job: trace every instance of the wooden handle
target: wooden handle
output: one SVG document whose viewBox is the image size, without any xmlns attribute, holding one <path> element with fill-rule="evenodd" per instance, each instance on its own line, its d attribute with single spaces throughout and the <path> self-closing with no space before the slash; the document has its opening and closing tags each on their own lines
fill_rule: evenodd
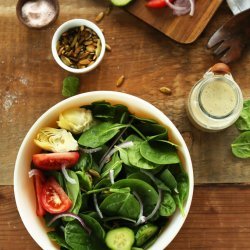
<svg viewBox="0 0 250 250">
<path fill-rule="evenodd" d="M 223 63 L 218 63 L 214 65 L 208 70 L 215 73 L 226 74 L 231 72 L 231 71 L 228 65 Z"/>
</svg>

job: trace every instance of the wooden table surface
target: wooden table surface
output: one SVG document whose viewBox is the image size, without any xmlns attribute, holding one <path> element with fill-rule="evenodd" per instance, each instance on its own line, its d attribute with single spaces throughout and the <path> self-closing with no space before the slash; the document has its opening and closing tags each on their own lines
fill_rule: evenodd
<svg viewBox="0 0 250 250">
<path fill-rule="evenodd" d="M 98 25 L 103 28 L 107 42 L 112 48 L 112 52 L 107 52 L 101 65 L 91 73 L 80 76 L 81 82 L 80 93 L 95 90 L 111 90 L 120 91 L 135 95 L 148 101 L 163 111 L 174 123 L 187 140 L 193 163 L 195 182 L 194 198 L 188 218 L 180 232 L 167 249 L 250 249 L 250 160 L 241 160 L 233 157 L 230 150 L 230 144 L 239 132 L 233 126 L 220 133 L 210 134 L 199 131 L 191 125 L 187 118 L 185 110 L 185 101 L 190 90 L 196 81 L 200 79 L 206 70 L 217 61 L 206 47 L 208 39 L 218 27 L 229 19 L 232 15 L 226 4 L 223 3 L 202 34 L 193 44 L 187 45 L 178 44 L 121 9 L 114 8 L 109 16 L 105 17 Z M 16 0 L 0 1 L 0 40 L 0 107 L 1 142 L 0 159 L 0 249 L 39 249 L 35 242 L 31 239 L 23 225 L 16 208 L 13 191 L 13 173 L 16 156 L 21 143 L 26 133 L 39 116 L 56 103 L 64 99 L 61 93 L 63 79 L 69 74 L 61 69 L 53 60 L 50 48 L 51 39 L 56 28 L 65 21 L 74 18 L 85 18 L 93 21 L 98 13 L 106 9 L 106 1 L 98 0 L 60 0 L 61 11 L 57 22 L 51 27 L 45 30 L 30 30 L 20 24 L 16 17 L 15 10 Z M 241 60 L 231 65 L 233 75 L 241 87 L 245 98 L 250 98 L 250 53 L 246 51 Z M 159 88 L 165 86 L 172 90 L 172 95 L 167 96 L 160 92 Z M 126 78 L 124 84 L 117 89 L 115 82 L 123 74 Z"/>
</svg>

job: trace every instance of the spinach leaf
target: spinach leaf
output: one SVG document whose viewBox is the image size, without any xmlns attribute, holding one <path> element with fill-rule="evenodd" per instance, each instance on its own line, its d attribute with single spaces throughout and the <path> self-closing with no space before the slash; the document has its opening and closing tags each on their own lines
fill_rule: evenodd
<svg viewBox="0 0 250 250">
<path fill-rule="evenodd" d="M 143 142 L 143 140 L 138 137 L 134 135 L 130 135 L 126 140 L 127 141 L 132 141 L 134 145 L 131 147 L 127 149 L 128 155 L 128 159 L 131 164 L 136 167 L 144 169 L 153 169 L 157 167 L 158 165 L 147 160 L 141 155 L 140 150 L 141 145 Z"/>
<path fill-rule="evenodd" d="M 93 249 L 97 250 L 101 250 L 108 249 L 104 246 L 100 244 L 102 243 L 96 239 L 94 235 L 89 235 L 82 227 L 79 223 L 75 221 L 68 222 L 65 228 L 65 240 L 67 244 L 75 250 L 93 250 Z"/>
<path fill-rule="evenodd" d="M 236 122 L 235 124 L 238 129 L 243 131 L 250 130 L 250 100 L 245 100 L 247 101 L 244 101 L 243 109 L 242 110 L 240 116 Z"/>
<path fill-rule="evenodd" d="M 73 170 L 79 171 L 77 170 L 85 171 L 89 169 L 91 167 L 92 163 L 92 155 L 90 154 L 82 153 L 80 156 L 80 157 L 77 163 L 72 169 Z"/>
<path fill-rule="evenodd" d="M 62 94 L 64 97 L 69 97 L 77 94 L 79 87 L 80 83 L 79 82 L 79 78 L 75 76 L 70 76 L 66 77 L 63 81 L 63 85 Z"/>
<path fill-rule="evenodd" d="M 153 185 L 154 184 L 152 180 L 151 181 L 150 177 L 143 173 L 138 171 L 139 172 L 135 172 L 127 176 L 127 179 L 138 179 L 143 181 L 151 185 Z"/>
<path fill-rule="evenodd" d="M 163 165 L 168 164 L 175 164 L 180 162 L 179 158 L 175 148 L 172 145 L 164 143 L 156 142 L 149 144 L 149 142 L 145 141 L 144 142 L 140 144 L 140 152 L 143 157 L 149 161 L 154 163 L 157 164 Z"/>
<path fill-rule="evenodd" d="M 102 172 L 102 177 L 106 176 L 109 172 L 109 171 L 113 169 L 114 171 L 114 177 L 116 177 L 120 172 L 122 168 L 122 162 L 120 158 L 119 157 L 118 152 L 116 152 L 112 157 L 110 161 L 103 167 Z"/>
<path fill-rule="evenodd" d="M 119 155 L 123 163 L 127 165 L 127 166 L 131 166 L 131 163 L 129 162 L 128 153 L 126 149 L 121 148 L 117 147 L 119 152 Z"/>
<path fill-rule="evenodd" d="M 80 187 L 85 190 L 88 191 L 92 189 L 92 181 L 93 183 L 91 175 L 84 171 L 78 171 L 74 173 L 78 174 L 77 175 L 79 182 Z"/>
<path fill-rule="evenodd" d="M 77 214 L 78 214 L 79 210 L 80 210 L 82 198 L 81 197 L 80 188 L 78 179 L 77 175 L 74 171 L 70 170 L 66 170 L 68 174 L 71 178 L 75 180 L 76 184 L 73 184 L 69 183 L 66 179 L 65 182 L 66 188 L 69 199 L 72 201 L 72 206 L 70 210 L 70 212 Z M 66 221 L 70 221 L 73 219 L 69 217 L 65 217 L 64 220 Z"/>
<path fill-rule="evenodd" d="M 53 241 L 57 243 L 59 245 L 67 249 L 72 249 L 66 242 L 63 235 L 60 234 L 56 231 L 49 231 L 51 232 L 47 232 L 48 237 Z"/>
<path fill-rule="evenodd" d="M 144 206 L 144 215 L 146 216 L 150 214 L 154 208 L 157 202 L 158 198 L 158 194 L 154 188 L 150 185 L 144 181 L 137 179 L 121 179 L 113 184 L 112 187 L 113 188 L 120 188 L 129 187 L 133 193 L 134 190 L 140 197 Z"/>
<path fill-rule="evenodd" d="M 94 218 L 88 215 L 80 214 L 79 216 L 81 217 L 87 226 L 88 227 L 90 228 L 92 232 L 90 233 L 92 234 L 98 238 L 99 240 L 104 241 L 105 237 L 105 232 L 104 230 L 98 221 Z"/>
<path fill-rule="evenodd" d="M 170 193 L 165 192 L 163 195 L 163 199 L 159 209 L 159 212 L 161 216 L 167 216 L 167 217 L 172 215 L 175 212 L 176 208 L 176 204 L 173 198 Z"/>
<path fill-rule="evenodd" d="M 242 133 L 233 141 L 232 145 L 231 143 L 232 152 L 236 157 L 243 158 L 249 158 L 250 156 L 250 131 L 247 131 Z"/>
<path fill-rule="evenodd" d="M 161 173 L 160 178 L 171 190 L 176 190 L 177 188 L 177 182 L 175 178 L 172 174 L 167 168 L 166 170 L 165 170 Z"/>
<path fill-rule="evenodd" d="M 64 189 L 65 189 L 64 182 L 64 178 L 62 173 L 58 171 L 49 171 L 49 176 L 53 176 L 61 187 Z"/>
<path fill-rule="evenodd" d="M 139 215 L 140 211 L 140 207 L 139 203 L 135 197 L 132 194 L 128 193 L 112 193 L 112 194 L 105 198 L 101 204 L 100 203 L 100 208 L 103 213 L 108 216 L 119 216 L 133 219 L 137 219 Z"/>
<path fill-rule="evenodd" d="M 128 125 L 123 125 L 115 123 L 115 124 L 108 122 L 104 122 L 93 126 L 88 130 L 83 133 L 80 137 L 78 141 L 79 144 L 86 147 L 95 148 L 101 146 L 107 142 L 111 139 L 118 133 L 120 129 L 127 126 Z"/>
</svg>

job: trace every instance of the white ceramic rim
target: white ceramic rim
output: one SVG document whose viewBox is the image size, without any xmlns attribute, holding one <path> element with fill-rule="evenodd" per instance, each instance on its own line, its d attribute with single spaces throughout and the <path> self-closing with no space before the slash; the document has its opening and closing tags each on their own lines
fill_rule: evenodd
<svg viewBox="0 0 250 250">
<path fill-rule="evenodd" d="M 184 140 L 175 126 L 164 113 L 151 104 L 144 100 L 132 95 L 113 91 L 92 91 L 71 97 L 60 102 L 53 106 L 42 115 L 38 119 L 29 130 L 24 139 L 19 150 L 16 161 L 14 172 L 14 192 L 17 208 L 24 225 L 31 236 L 37 243 L 43 249 L 58 249 L 52 242 L 48 243 L 48 237 L 44 232 L 40 233 L 39 238 L 36 232 L 38 225 L 34 225 L 30 222 L 31 216 L 24 203 L 26 200 L 22 193 L 25 180 L 19 178 L 23 170 L 19 163 L 20 163 L 25 155 L 25 148 L 27 144 L 35 135 L 38 130 L 41 126 L 42 121 L 48 117 L 54 117 L 56 113 L 58 116 L 60 112 L 68 108 L 84 105 L 91 101 L 84 101 L 87 99 L 92 101 L 105 100 L 117 103 L 132 103 L 137 109 L 144 110 L 150 110 L 159 121 L 170 128 L 171 133 L 175 135 L 179 146 L 181 146 L 179 151 L 185 158 L 185 169 L 189 177 L 189 192 L 187 200 L 184 206 L 185 217 L 179 211 L 175 213 L 167 224 L 166 227 L 157 240 L 149 249 L 152 250 L 162 250 L 166 248 L 177 234 L 185 221 L 191 206 L 194 184 L 193 171 L 192 164 L 189 152 Z M 40 218 L 35 218 L 36 222 L 39 220 L 42 228 L 45 223 L 42 223 Z M 28 177 L 28 172 L 27 175 L 26 182 L 32 181 Z M 175 222 L 171 224 L 174 219 Z M 34 196 L 34 191 L 32 191 L 32 192 Z M 35 207 L 33 213 L 35 213 Z M 49 248 L 48 248 L 48 244 L 50 244 Z"/>
<path fill-rule="evenodd" d="M 54 34 L 52 39 L 51 46 L 52 54 L 56 62 L 64 69 L 69 72 L 74 73 L 85 73 L 89 72 L 94 69 L 99 65 L 103 58 L 105 53 L 105 49 L 106 45 L 105 38 L 102 32 L 98 26 L 92 22 L 88 20 L 84 19 L 72 19 L 65 22 L 60 26 L 58 28 Z M 96 61 L 91 65 L 85 68 L 81 69 L 75 69 L 68 66 L 63 63 L 58 55 L 56 48 L 57 41 L 58 41 L 62 34 L 64 32 L 71 28 L 80 26 L 83 25 L 90 28 L 91 29 L 96 32 L 96 33 L 100 39 L 102 45 L 100 54 Z"/>
</svg>

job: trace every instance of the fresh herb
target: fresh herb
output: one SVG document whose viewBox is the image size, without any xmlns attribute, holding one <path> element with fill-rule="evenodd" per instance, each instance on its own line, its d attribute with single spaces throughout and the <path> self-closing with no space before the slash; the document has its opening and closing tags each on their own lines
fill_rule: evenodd
<svg viewBox="0 0 250 250">
<path fill-rule="evenodd" d="M 231 145 L 232 152 L 236 157 L 241 158 L 250 158 L 250 100 L 245 100 L 244 103 L 240 116 L 236 122 L 235 121 L 235 126 L 241 131 L 243 131 L 233 142 Z"/>
<path fill-rule="evenodd" d="M 63 85 L 62 94 L 64 97 L 68 97 L 76 95 L 78 92 L 78 91 L 80 84 L 79 78 L 74 76 L 70 76 L 66 77 L 63 81 Z"/>
</svg>

